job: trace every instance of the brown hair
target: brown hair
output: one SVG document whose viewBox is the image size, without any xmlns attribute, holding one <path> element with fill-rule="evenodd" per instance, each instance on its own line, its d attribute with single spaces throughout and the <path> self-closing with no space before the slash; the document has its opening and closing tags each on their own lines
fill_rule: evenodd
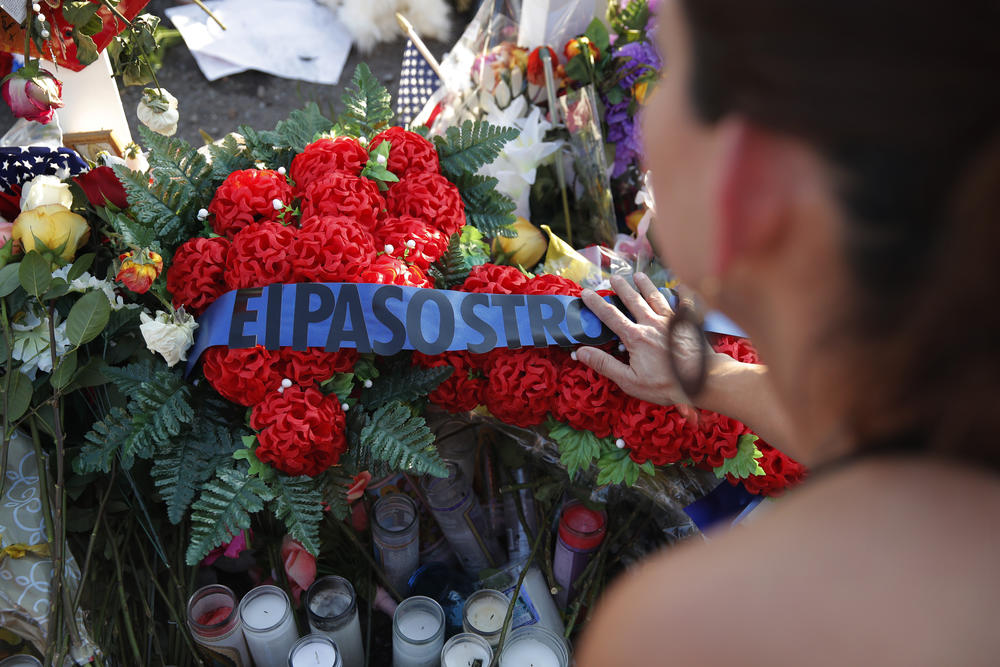
<svg viewBox="0 0 1000 667">
<path fill-rule="evenodd" d="M 814 145 L 842 175 L 838 188 L 847 219 L 844 231 L 844 253 L 856 287 L 849 330 L 864 343 L 852 425 L 861 440 L 878 439 L 876 422 L 890 413 L 897 419 L 895 430 L 923 430 L 927 447 L 1000 465 L 1000 446 L 990 417 L 1000 414 L 1000 358 L 991 347 L 1000 344 L 1000 304 L 995 303 L 1000 282 L 1000 4 L 994 0 L 970 0 L 950 6 L 915 0 L 682 0 L 694 54 L 689 90 L 696 113 L 709 124 L 733 112 L 766 127 L 798 136 Z M 871 377 L 860 377 L 861 369 L 871 369 Z"/>
</svg>

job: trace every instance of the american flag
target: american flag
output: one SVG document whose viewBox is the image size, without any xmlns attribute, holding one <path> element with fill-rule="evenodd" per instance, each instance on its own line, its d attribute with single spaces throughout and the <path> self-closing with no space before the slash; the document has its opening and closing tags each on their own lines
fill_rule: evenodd
<svg viewBox="0 0 1000 667">
<path fill-rule="evenodd" d="M 80 174 L 88 169 L 86 162 L 75 152 L 66 148 L 55 149 L 39 146 L 27 147 L 0 147 L 0 191 L 9 192 L 14 185 L 19 186 L 38 175 L 55 175 L 61 178 L 66 178 Z"/>
<path fill-rule="evenodd" d="M 426 62 L 412 42 L 408 40 L 404 51 L 400 75 L 399 88 L 397 96 L 397 120 L 403 125 L 408 125 L 421 111 L 430 97 L 441 86 L 441 80 Z"/>
</svg>

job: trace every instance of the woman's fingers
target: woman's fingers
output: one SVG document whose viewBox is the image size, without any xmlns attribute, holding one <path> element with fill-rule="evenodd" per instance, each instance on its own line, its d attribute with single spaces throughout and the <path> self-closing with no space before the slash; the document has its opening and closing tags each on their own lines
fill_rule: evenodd
<svg viewBox="0 0 1000 667">
<path fill-rule="evenodd" d="M 624 386 L 630 385 L 635 378 L 635 374 L 631 367 L 623 363 L 610 354 L 596 348 L 588 347 L 581 347 L 576 350 L 577 360 L 624 388 Z"/>
<path fill-rule="evenodd" d="M 606 325 L 621 339 L 625 339 L 629 330 L 636 325 L 624 315 L 620 310 L 603 299 L 592 290 L 586 289 L 582 291 L 582 299 L 585 305 Z"/>
<path fill-rule="evenodd" d="M 610 278 L 611 285 L 617 295 L 632 314 L 639 321 L 650 321 L 655 313 L 645 299 L 622 277 L 617 275 Z"/>
<path fill-rule="evenodd" d="M 657 288 L 649 277 L 643 273 L 636 273 L 634 279 L 637 287 L 640 293 L 655 313 L 663 317 L 668 317 L 672 316 L 673 312 L 666 298 Z"/>
</svg>

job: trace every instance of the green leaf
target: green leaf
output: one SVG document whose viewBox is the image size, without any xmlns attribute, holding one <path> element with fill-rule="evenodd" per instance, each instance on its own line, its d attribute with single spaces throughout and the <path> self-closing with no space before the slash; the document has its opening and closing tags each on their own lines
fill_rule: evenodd
<svg viewBox="0 0 1000 667">
<path fill-rule="evenodd" d="M 59 278 L 53 278 L 51 286 L 42 296 L 40 300 L 44 301 L 55 300 L 69 293 L 70 288 L 69 283 Z"/>
<path fill-rule="evenodd" d="M 77 354 L 75 350 L 65 355 L 51 373 L 49 380 L 53 388 L 57 389 L 61 389 L 67 386 L 72 380 L 77 367 Z"/>
<path fill-rule="evenodd" d="M 586 35 L 599 50 L 602 55 L 605 55 L 610 47 L 610 36 L 604 22 L 598 18 L 594 18 L 585 32 Z"/>
<path fill-rule="evenodd" d="M 372 387 L 364 390 L 361 395 L 361 403 L 370 409 L 379 408 L 394 402 L 403 403 L 426 396 L 451 375 L 453 368 L 446 366 L 426 368 L 410 364 L 408 359 L 404 358 L 397 362 L 393 372 L 384 373 L 374 380 Z"/>
<path fill-rule="evenodd" d="M 96 338 L 104 329 L 108 322 L 110 315 L 110 306 L 106 295 L 101 291 L 93 291 L 85 294 L 74 304 L 67 318 L 66 334 L 71 343 L 76 346 L 82 345 Z"/>
<path fill-rule="evenodd" d="M 463 199 L 467 224 L 473 226 L 488 237 L 502 236 L 513 237 L 516 233 L 509 227 L 515 220 L 516 204 L 508 197 L 496 190 L 498 180 L 494 177 L 489 177 L 473 173 L 464 173 L 454 176 L 453 180 Z"/>
<path fill-rule="evenodd" d="M 564 423 L 558 422 L 550 422 L 549 431 L 549 437 L 559 445 L 560 461 L 566 468 L 570 478 L 573 479 L 578 471 L 589 469 L 593 461 L 600 456 L 601 452 L 613 446 L 609 439 L 599 439 L 592 432 L 576 430 Z"/>
<path fill-rule="evenodd" d="M 265 483 L 257 477 L 250 476 L 245 469 L 218 469 L 215 477 L 206 484 L 199 498 L 192 506 L 191 542 L 186 552 L 187 565 L 195 566 L 214 548 L 227 543 L 242 530 L 250 528 L 251 514 L 262 510 L 265 502 L 272 499 L 272 493 Z"/>
<path fill-rule="evenodd" d="M 132 364 L 123 368 L 110 366 L 104 369 L 104 375 L 113 382 L 120 391 L 129 398 L 128 408 L 134 415 L 141 415 L 140 421 L 149 423 L 156 434 L 153 438 L 158 445 L 166 444 L 171 436 L 177 436 L 185 426 L 195 421 L 195 412 L 190 404 L 191 394 L 191 387 L 183 377 L 180 370 L 175 371 L 163 368 L 155 368 L 147 364 Z"/>
<path fill-rule="evenodd" d="M 752 434 L 744 434 L 739 438 L 737 453 L 734 457 L 724 460 L 722 465 L 713 469 L 716 477 L 721 478 L 729 474 L 742 479 L 766 474 L 757 460 L 763 457 L 763 453 L 755 446 L 759 436 Z"/>
<path fill-rule="evenodd" d="M 362 63 L 356 68 L 351 82 L 342 97 L 342 103 L 345 110 L 338 120 L 348 134 L 365 137 L 370 140 L 377 133 L 388 126 L 393 119 L 394 113 L 391 104 L 391 95 L 372 73 L 366 64 Z"/>
<path fill-rule="evenodd" d="M 76 388 L 82 388 L 99 386 L 108 382 L 108 379 L 103 372 L 106 367 L 104 360 L 100 358 L 94 358 L 78 370 L 73 379 L 73 386 Z"/>
<path fill-rule="evenodd" d="M 111 409 L 103 420 L 96 422 L 85 437 L 85 442 L 73 464 L 74 470 L 79 474 L 98 472 L 109 472 L 113 461 L 118 455 L 122 468 L 128 470 L 133 466 L 135 457 L 146 458 L 152 457 L 155 433 L 147 420 L 131 416 L 125 409 L 116 406 Z"/>
<path fill-rule="evenodd" d="M 19 275 L 20 263 L 7 264 L 0 269 L 0 298 L 3 298 L 11 294 L 21 286 Z"/>
<path fill-rule="evenodd" d="M 211 163 L 213 181 L 220 182 L 234 172 L 254 167 L 254 160 L 249 149 L 244 142 L 238 141 L 235 134 L 231 133 L 226 135 L 222 141 L 208 145 L 208 149 L 212 158 Z"/>
<path fill-rule="evenodd" d="M 290 477 L 279 474 L 271 479 L 269 485 L 274 497 L 273 508 L 276 517 L 284 523 L 288 533 L 312 554 L 317 557 L 320 551 L 319 528 L 323 514 L 322 480 L 306 476 Z"/>
<path fill-rule="evenodd" d="M 98 50 L 95 41 L 89 36 L 77 29 L 73 29 L 73 39 L 76 45 L 76 58 L 82 65 L 86 66 L 91 64 L 97 60 L 98 56 Z"/>
<path fill-rule="evenodd" d="M 38 298 L 47 291 L 52 281 L 51 268 L 49 261 L 44 258 L 36 251 L 32 250 L 21 261 L 19 267 L 19 279 L 21 284 L 28 293 Z"/>
<path fill-rule="evenodd" d="M 630 458 L 628 449 L 619 449 L 613 446 L 609 449 L 605 450 L 598 460 L 598 466 L 599 472 L 596 482 L 599 486 L 607 484 L 624 484 L 631 487 L 637 481 L 642 468 Z"/>
<path fill-rule="evenodd" d="M 69 24 L 76 26 L 80 26 L 84 25 L 94 17 L 100 5 L 88 1 L 90 0 L 68 0 L 63 3 L 62 12 L 65 19 Z"/>
<path fill-rule="evenodd" d="M 431 268 L 430 272 L 435 281 L 435 286 L 440 289 L 448 289 L 464 282 L 473 267 L 487 263 L 489 259 L 489 248 L 483 240 L 482 234 L 474 227 L 467 225 L 462 228 L 461 234 L 456 233 L 449 241 L 448 249 L 442 256 Z"/>
<path fill-rule="evenodd" d="M 321 383 L 321 388 L 324 393 L 328 395 L 333 394 L 342 402 L 346 401 L 352 392 L 354 387 L 354 373 L 337 373 L 327 380 Z"/>
<path fill-rule="evenodd" d="M 276 475 L 276 471 L 269 465 L 259 460 L 256 455 L 257 437 L 251 436 L 242 436 L 242 442 L 245 448 L 235 450 L 232 454 L 232 458 L 238 461 L 243 460 L 247 461 L 249 466 L 248 471 L 250 475 L 257 476 L 265 480 L 270 480 Z"/>
<path fill-rule="evenodd" d="M 167 506 L 167 515 L 171 523 L 176 524 L 182 520 L 187 509 L 204 482 L 210 479 L 218 468 L 229 462 L 237 442 L 231 430 L 226 426 L 205 420 L 197 420 L 190 431 L 157 452 L 151 474 L 158 489 Z"/>
<path fill-rule="evenodd" d="M 427 426 L 423 417 L 412 414 L 408 407 L 398 402 L 393 402 L 384 405 L 370 415 L 360 434 L 361 447 L 370 451 L 373 457 L 386 463 L 393 469 L 414 474 L 428 474 L 444 478 L 448 473 L 434 445 L 434 435 Z"/>
<path fill-rule="evenodd" d="M 302 109 L 292 111 L 286 120 L 278 122 L 273 132 L 264 133 L 272 141 L 274 146 L 284 149 L 288 149 L 295 153 L 300 153 L 304 148 L 315 140 L 317 136 L 330 132 L 334 125 L 332 121 L 324 116 L 315 102 L 310 102 Z"/>
<path fill-rule="evenodd" d="M 28 377 L 16 369 L 10 376 L 10 385 L 9 394 L 4 398 L 3 393 L 6 382 L 6 378 L 0 378 L 0 399 L 6 398 L 7 416 L 8 421 L 12 423 L 21 417 L 29 409 L 33 393 L 33 386 Z"/>
<path fill-rule="evenodd" d="M 452 181 L 461 174 L 472 174 L 478 171 L 480 167 L 490 163 L 500 155 L 506 143 L 515 139 L 521 132 L 515 128 L 493 126 L 485 121 L 475 121 L 467 120 L 459 127 L 449 127 L 444 136 L 434 136 L 434 141 L 440 160 L 442 173 Z"/>
</svg>

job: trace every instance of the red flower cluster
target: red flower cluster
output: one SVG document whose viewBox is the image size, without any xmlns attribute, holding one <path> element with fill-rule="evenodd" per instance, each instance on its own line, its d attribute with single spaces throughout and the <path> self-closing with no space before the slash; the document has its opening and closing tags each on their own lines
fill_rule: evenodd
<svg viewBox="0 0 1000 667">
<path fill-rule="evenodd" d="M 431 222 L 449 237 L 458 232 L 465 223 L 464 205 L 457 187 L 440 174 L 432 172 L 422 171 L 414 173 L 412 169 L 405 178 L 394 184 L 388 190 L 386 201 L 390 216 L 409 216 Z"/>
<path fill-rule="evenodd" d="M 600 438 L 608 437 L 612 433 L 612 429 L 622 411 L 626 396 L 615 383 L 579 362 L 567 358 L 559 369 L 559 384 L 552 412 L 557 419 L 566 423 L 576 430 L 590 431 Z"/>
<path fill-rule="evenodd" d="M 220 296 L 227 291 L 225 276 L 226 261 L 230 244 L 225 238 L 193 238 L 181 245 L 175 252 L 172 265 L 167 274 L 167 289 L 173 296 L 173 302 L 176 307 L 184 306 L 187 310 L 197 315 Z"/>
<path fill-rule="evenodd" d="M 291 386 L 282 392 L 271 392 L 253 408 L 250 425 L 259 431 L 256 453 L 258 459 L 294 476 L 305 475 L 315 476 L 333 465 L 347 448 L 344 413 L 335 397 L 328 397 L 314 387 Z"/>
<path fill-rule="evenodd" d="M 302 210 L 303 220 L 318 216 L 330 217 L 345 216 L 353 219 L 364 228 L 369 230 L 373 229 L 385 208 L 385 203 L 375 182 L 369 179 L 338 172 L 331 172 L 315 178 L 305 189 Z"/>
<path fill-rule="evenodd" d="M 483 402 L 487 383 L 481 364 L 484 355 L 472 355 L 466 352 L 447 352 L 440 355 L 430 356 L 414 351 L 413 363 L 428 368 L 450 365 L 455 371 L 440 385 L 428 395 L 429 401 L 455 414 L 473 410 Z"/>
<path fill-rule="evenodd" d="M 302 194 L 312 182 L 325 173 L 336 172 L 358 177 L 368 160 L 368 153 L 356 139 L 348 137 L 318 139 L 308 146 L 291 161 L 290 175 L 295 184 L 296 194 Z"/>
<path fill-rule="evenodd" d="M 370 148 L 373 152 L 384 141 L 390 141 L 390 149 L 386 168 L 401 179 L 413 173 L 420 172 L 438 173 L 440 168 L 438 155 L 432 143 L 420 135 L 403 129 L 399 127 L 392 127 L 377 135 L 371 142 Z"/>
<path fill-rule="evenodd" d="M 217 190 L 207 210 L 213 215 L 212 228 L 216 234 L 232 239 L 240 230 L 252 224 L 267 221 L 277 221 L 284 207 L 291 204 L 293 199 L 293 192 L 285 177 L 273 170 L 248 169 L 234 172 L 227 177 Z M 275 200 L 281 203 L 279 207 L 275 207 Z"/>
<path fill-rule="evenodd" d="M 762 440 L 758 440 L 757 445 L 763 455 L 758 461 L 765 472 L 764 476 L 753 476 L 747 479 L 739 480 L 731 475 L 727 475 L 728 481 L 734 485 L 742 482 L 747 490 L 752 493 L 767 496 L 779 496 L 787 489 L 801 482 L 807 475 L 806 468 L 786 455 L 772 447 Z"/>
</svg>

